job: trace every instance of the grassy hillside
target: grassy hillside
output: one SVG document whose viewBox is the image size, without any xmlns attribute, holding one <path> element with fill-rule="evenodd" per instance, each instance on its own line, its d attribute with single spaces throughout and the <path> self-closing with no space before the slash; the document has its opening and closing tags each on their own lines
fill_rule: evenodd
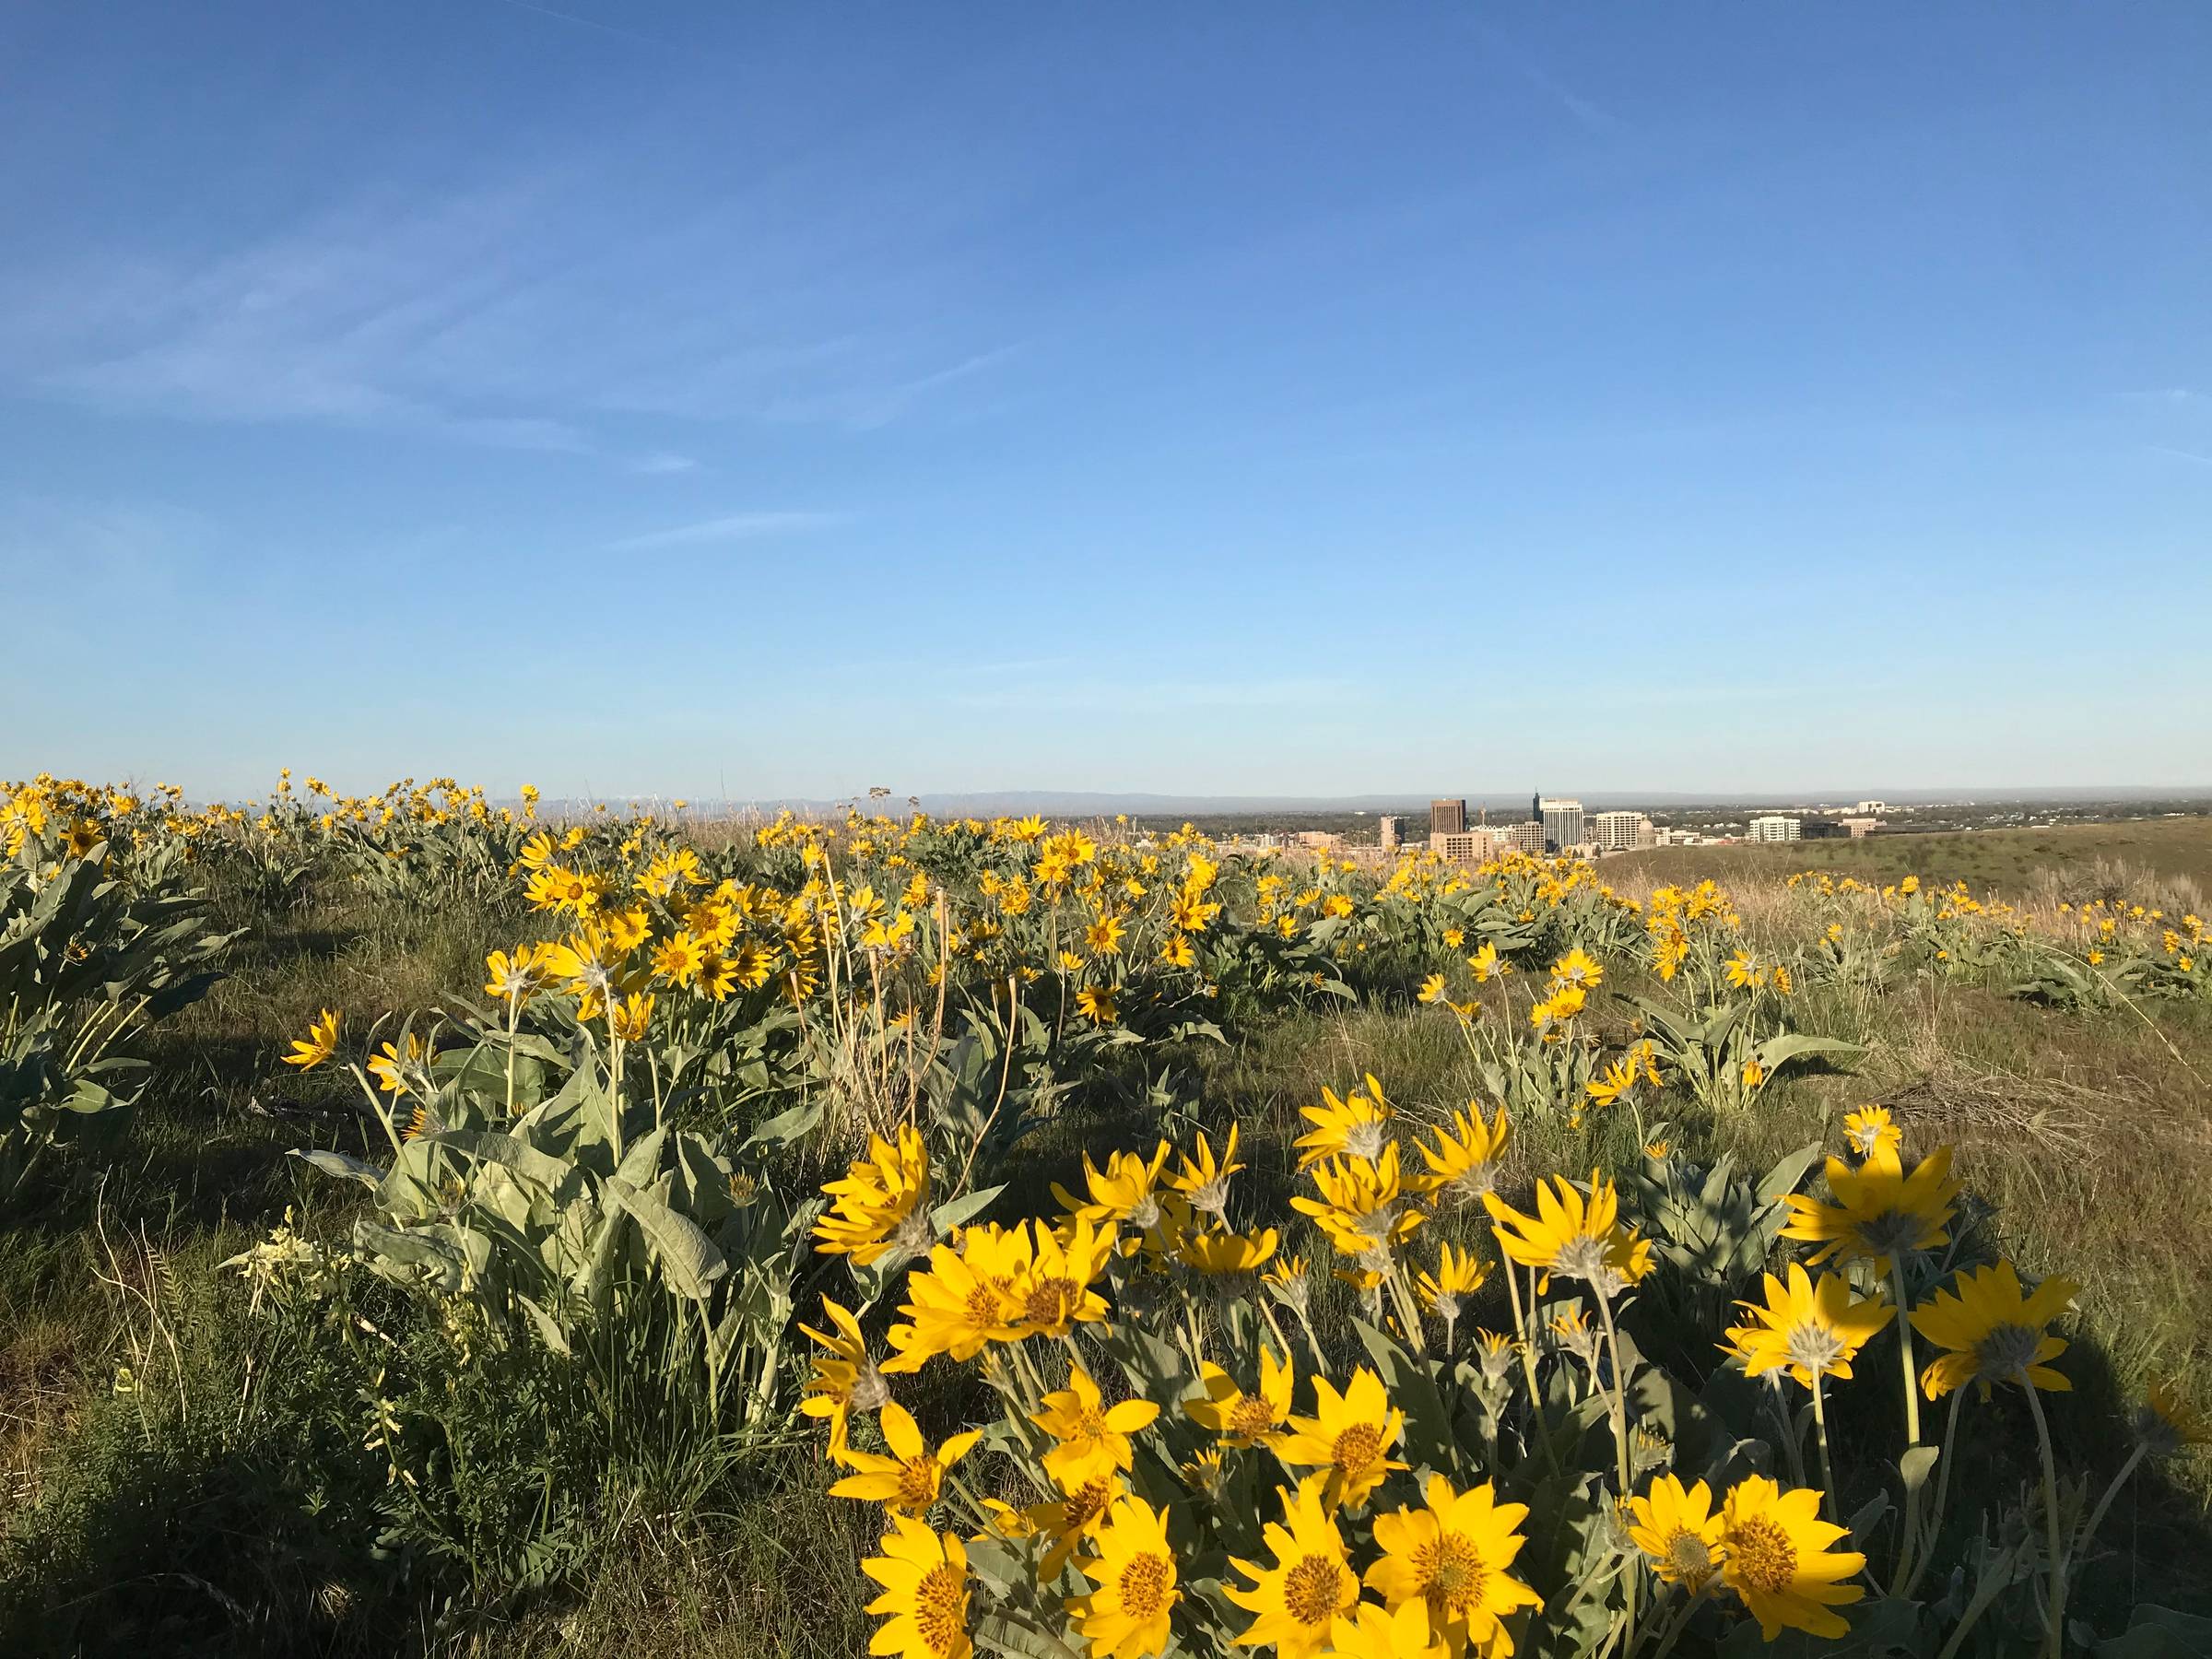
<svg viewBox="0 0 2212 1659">
<path fill-rule="evenodd" d="M 745 1441 L 675 1418 L 643 1381 L 677 1363 L 680 1329 L 637 1349 L 612 1398 L 530 1347 L 498 1354 L 461 1310 L 374 1281 L 284 1315 L 281 1278 L 256 1290 L 227 1262 L 284 1228 L 329 1251 L 383 1217 L 362 1187 L 304 1168 L 294 1148 L 392 1161 L 359 1088 L 333 1064 L 295 1071 L 281 1059 L 323 1008 L 336 1010 L 358 1053 L 425 1008 L 481 1003 L 488 953 L 557 929 L 502 872 L 392 886 L 386 850 L 358 858 L 300 832 L 315 861 L 206 854 L 194 868 L 229 947 L 229 978 L 149 1033 L 146 1092 L 127 1137 L 24 1187 L 0 1213 L 0 1651 L 29 1653 L 719 1654 L 844 1659 L 868 1644 L 875 1510 L 829 1494 L 841 1474 L 807 1418 Z M 1494 1178 L 1520 1204 L 1538 1176 L 1598 1168 L 1632 1182 L 1655 1135 L 1685 1166 L 1765 1169 L 1802 1147 L 1839 1147 L 1842 1114 L 1879 1102 L 1916 1155 L 1947 1145 L 1964 1189 L 1945 1267 L 2006 1257 L 2030 1278 L 2064 1272 L 2082 1284 L 2050 1414 L 2060 1465 L 2101 1484 L 2128 1461 L 2136 1405 L 2155 1379 L 2212 1400 L 2212 1242 L 2194 1218 L 2212 1178 L 2212 998 L 2124 990 L 2070 1001 L 2020 992 L 2014 969 L 1943 960 L 1888 911 L 1857 917 L 1905 950 L 1871 980 L 1824 971 L 1822 912 L 1780 880 L 1800 867 L 2154 901 L 2212 870 L 2212 820 L 1679 852 L 1606 862 L 1616 888 L 1718 877 L 1736 900 L 1714 947 L 1794 965 L 1796 987 L 1764 1017 L 1855 1048 L 1840 1065 L 1792 1065 L 1733 1107 L 1696 1096 L 1678 1069 L 1630 1111 L 1528 1098 Z M 1089 1159 L 1241 1128 L 1237 1219 L 1281 1227 L 1281 1253 L 1312 1263 L 1315 1315 L 1338 1377 L 1367 1359 L 1344 1324 L 1359 1308 L 1327 1236 L 1287 1204 L 1315 1185 L 1291 1147 L 1325 1087 L 1348 1094 L 1371 1072 L 1411 1129 L 1500 1096 L 1485 1056 L 1558 1053 L 1530 1036 L 1529 1009 L 1562 942 L 1509 947 L 1515 975 L 1473 988 L 1430 919 L 1347 878 L 1335 956 L 1316 901 L 1281 900 L 1312 949 L 1296 975 L 1196 999 L 1221 1039 L 1147 1026 L 1135 985 L 1160 948 L 1124 949 L 1120 1044 L 1069 1004 L 1045 1022 L 1056 1091 L 995 1171 L 994 1220 L 1052 1215 Z M 2072 1606 L 2106 1635 L 2144 1601 L 2212 1617 L 2212 1478 L 2187 1458 L 2142 1465 L 2116 1502 Z M 1638 1000 L 1675 1000 L 1641 924 L 1572 887 L 1552 899 L 1604 967 L 1572 1042 L 1617 1058 L 1651 1032 Z M 1970 1513 L 2024 1535 L 2035 1506 L 2036 1439 L 2015 1390 L 1970 1416 L 1970 1488 L 1946 1549 L 1964 1550 Z M 1836 1496 L 1849 1513 L 1879 1498 L 1899 1423 L 1895 1347 L 1879 1346 L 1830 1401 L 1841 1448 Z M 895 1386 L 935 1440 L 992 1407 L 991 1391 L 941 1363 Z M 1653 1322 L 1633 1333 L 1695 1390 L 1727 1385 L 1712 1332 Z M 767 1170 L 803 1197 L 856 1151 L 857 1129 L 828 1123 Z M 1229 912 L 1198 936 L 1277 936 L 1250 871 L 1221 877 Z M 809 1075 L 818 1098 L 874 1087 L 843 1065 L 917 1041 L 910 1019 Z M 2032 1572 L 1964 1654 L 2014 1653 L 2035 1594 Z M 1480 1214 L 1439 1207 L 1413 1258 L 1429 1267 L 1439 1236 L 1495 1255 Z M 1010 1453 L 990 1453 L 973 1476 L 986 1494 L 1025 1497 Z M 1468 1324 L 1514 1328 L 1496 1274 L 1469 1302 Z M 798 1316 L 854 1280 L 827 1257 L 811 1265 Z M 862 977 L 856 1008 L 878 1021 L 898 987 Z M 1175 888 L 1128 855 L 1127 870 L 1157 908 Z M 782 1359 L 784 1399 L 795 1397 L 806 1347 L 794 1338 Z M 735 1141 L 767 1108 L 748 1105 L 733 1124 L 687 1117 Z M 1431 968 L 1453 972 L 1444 1001 L 1416 999 Z M 1497 877 L 1527 896 L 1553 880 L 1530 868 Z M 1206 1347 L 1228 1353 L 1228 1328 L 1205 1315 Z M 622 826 L 594 832 L 611 868 Z M 1716 1652 L 1701 1624 L 1676 1653 Z M 1518 938 L 1510 913 L 1467 922 Z M 1345 994 L 1312 994 L 1311 980 L 1335 971 Z M 765 998 L 751 1030 L 785 1030 Z M 745 836 L 717 853 L 755 859 Z"/>
</svg>

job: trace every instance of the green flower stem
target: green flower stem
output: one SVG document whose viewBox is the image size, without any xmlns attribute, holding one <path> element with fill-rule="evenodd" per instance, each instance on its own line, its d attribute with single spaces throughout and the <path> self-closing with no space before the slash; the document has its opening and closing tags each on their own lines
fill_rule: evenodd
<svg viewBox="0 0 2212 1659">
<path fill-rule="evenodd" d="M 1812 1372 L 1810 1388 L 1822 1479 L 1824 1484 L 1824 1500 L 1831 1522 L 1841 1525 L 1841 1505 L 1832 1466 L 1829 1433 L 1826 1426 L 1822 1373 L 1817 1371 Z"/>
<path fill-rule="evenodd" d="M 1938 1477 L 1934 1504 L 1927 1521 L 1926 1544 L 1900 1586 L 1893 1586 L 1893 1593 L 1910 1599 L 1935 1554 L 1935 1546 L 1947 1505 L 1947 1490 L 1953 1467 L 1959 1460 L 1960 1407 L 1965 1393 L 1964 1388 L 1954 1390 L 1938 1462 Z"/>
<path fill-rule="evenodd" d="M 1902 1253 L 1890 1259 L 1890 1281 L 1900 1342 L 1900 1368 L 1908 1435 L 1908 1452 L 1921 1444 L 1919 1401 L 1911 1319 L 1911 1304 L 1904 1279 Z M 1912 1566 L 1916 1549 L 1920 1488 L 1912 1487 L 1907 1492 L 1897 1567 L 1893 1578 L 1893 1585 L 1904 1583 Z"/>
<path fill-rule="evenodd" d="M 2078 1558 L 2099 1530 L 2118 1493 L 2148 1452 L 2147 1444 L 2138 1443 L 2106 1488 L 2076 1537 L 2071 1554 L 2074 1559 Z"/>
<path fill-rule="evenodd" d="M 1613 1410 L 1619 1499 L 1624 1503 L 1630 1495 L 1631 1462 L 1625 1389 L 1626 1380 L 1610 1296 L 1603 1283 L 1594 1280 L 1591 1287 L 1595 1291 L 1611 1355 L 1614 1374 Z M 1623 1653 L 1633 1651 L 1637 1637 L 1637 1603 L 1641 1574 L 1639 1562 L 1630 1559 L 1625 1583 L 1626 1626 L 1622 1647 Z"/>
<path fill-rule="evenodd" d="M 1524 1315 L 1511 1256 L 1504 1258 L 1504 1273 L 1515 1324 L 1523 1367 L 1529 1393 L 1530 1410 L 1548 1463 L 1555 1477 L 1560 1473 L 1557 1453 L 1552 1445 L 1543 1413 L 1537 1382 L 1534 1347 L 1528 1321 Z M 1535 1294 L 1532 1273 L 1532 1302 Z"/>
<path fill-rule="evenodd" d="M 1687 1629 L 1697 1609 L 1714 1590 L 1721 1581 L 1717 1572 L 1706 1580 L 1688 1599 L 1665 1628 L 1650 1659 L 1665 1659 Z"/>
<path fill-rule="evenodd" d="M 2008 1558 L 2006 1571 L 1984 1571 L 1973 1594 L 1952 1633 L 1937 1654 L 1937 1659 L 1952 1659 L 1988 1607 L 2011 1582 Z"/>
<path fill-rule="evenodd" d="M 2017 1379 L 2025 1391 L 2037 1431 L 2044 1487 L 2049 1578 L 2046 1610 L 2047 1633 L 2046 1652 L 2050 1659 L 2062 1659 L 2064 1641 L 2063 1619 L 2066 1594 L 2066 1564 L 2064 1554 L 2054 1458 L 2045 1414 L 2041 1406 L 2038 1391 L 2023 1372 Z"/>
</svg>

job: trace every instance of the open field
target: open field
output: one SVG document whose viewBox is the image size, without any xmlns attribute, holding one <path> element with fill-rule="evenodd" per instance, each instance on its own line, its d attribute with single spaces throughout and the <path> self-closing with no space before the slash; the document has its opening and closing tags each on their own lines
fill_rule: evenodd
<svg viewBox="0 0 2212 1659">
<path fill-rule="evenodd" d="M 1945 884 L 1963 879 L 1977 892 L 1994 891 L 2018 900 L 2032 897 L 2052 882 L 2079 897 L 2098 897 L 2098 888 L 2140 881 L 2144 873 L 2190 886 L 2198 895 L 2212 889 L 2212 816 L 2191 815 L 2046 828 L 1957 832 L 1880 834 L 1858 840 L 1826 839 L 1775 845 L 1668 848 L 1621 855 L 1604 864 L 1608 880 L 1618 871 L 1633 882 L 1772 880 L 1802 868 L 1829 871 L 1878 885 L 1911 876 Z"/>
<path fill-rule="evenodd" d="M 0 1653 L 856 1654 L 869 1645 L 883 1509 L 830 1489 L 897 1444 L 877 1406 L 911 1409 L 926 1442 L 992 1430 L 929 1488 L 927 1547 L 967 1541 L 965 1629 L 986 1653 L 1106 1653 L 1065 1601 L 1112 1578 L 1048 1559 L 1073 1516 L 1077 1559 L 1142 1559 L 1140 1515 L 1162 1512 L 1176 1594 L 1147 1651 L 1223 1655 L 1260 1614 L 1230 1597 L 1277 1559 L 1257 1526 L 1316 1475 L 1310 1535 L 1338 1537 L 1384 1618 L 1394 1512 L 1424 1513 L 1426 1475 L 1527 1508 L 1514 1562 L 1477 1527 L 1489 1577 L 1544 1600 L 1436 1606 L 1433 1624 L 1510 1630 L 1520 1653 L 1761 1652 L 1753 1480 L 1821 1492 L 1867 1563 L 1837 1609 L 1868 1641 L 1812 1641 L 1818 1652 L 2035 1653 L 2054 1587 L 2084 1652 L 2139 1623 L 2123 1654 L 2202 1652 L 2212 1506 L 2203 1455 L 2168 1443 L 2212 1397 L 2212 1247 L 2195 1218 L 2212 1175 L 2212 989 L 2198 920 L 2147 913 L 2212 872 L 2207 820 L 1643 855 L 1588 874 L 1519 861 L 1469 876 L 1411 859 L 1394 876 L 1218 860 L 1184 838 L 875 820 L 695 837 L 605 817 L 548 830 L 452 790 L 361 804 L 278 801 L 261 822 L 14 786 L 0 958 L 14 994 L 0 1229 Z M 1903 1142 L 1855 1171 L 1875 1184 L 1947 1147 L 1958 1192 L 1936 1197 L 1898 1272 L 1920 1309 L 1993 1262 L 2079 1281 L 2045 1389 L 1969 1354 L 1995 1386 L 1912 1398 L 1958 1483 L 1913 1481 L 1896 1320 L 1858 1338 L 1853 1375 L 1771 1392 L 1719 1347 L 1769 1267 L 1808 1259 L 1781 1194 L 1836 1198 L 1815 1146 L 1848 1183 L 1844 1117 L 1878 1102 Z M 1503 1263 L 1482 1193 L 1529 1214 L 1537 1180 L 1595 1170 L 1618 1184 L 1622 1228 L 1539 1273 Z M 1608 1515 L 1669 1472 L 1739 1496 L 1701 1598 Z M 1262 1351 L 1293 1361 L 1288 1415 L 1329 1418 L 1300 1440 L 1276 1412 L 1255 1444 L 1204 1422 L 1201 1363 L 1264 1404 Z M 1072 1366 L 1159 1413 L 1088 1449 L 1053 1406 Z M 994 1284 L 971 1351 L 910 1309 L 979 1274 Z M 1312 1385 L 1382 1384 L 1386 1468 Z M 1142 1502 L 1101 1514 L 1057 1500 L 1097 1478 Z M 860 1315 L 841 1359 L 795 1328 L 835 1333 L 823 1296 Z M 2018 912 L 1935 892 L 1959 877 L 2018 897 Z M 1806 866 L 1912 894 L 1783 885 Z M 1844 1259 L 1852 1296 L 1878 1303 L 1898 1280 Z M 1772 1188 L 1705 1181 L 1722 1157 Z M 2038 1423 L 2048 1422 L 2057 1505 L 2046 1503 Z M 149 915 L 144 906 L 190 890 L 206 908 Z M 1713 877 L 1727 895 L 1651 891 Z M 1236 1172 L 1208 1167 L 1237 1125 Z"/>
</svg>

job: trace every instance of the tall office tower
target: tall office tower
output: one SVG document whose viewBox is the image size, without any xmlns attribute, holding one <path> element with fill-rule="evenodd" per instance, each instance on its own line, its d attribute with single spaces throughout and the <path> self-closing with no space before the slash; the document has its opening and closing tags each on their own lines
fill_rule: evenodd
<svg viewBox="0 0 2212 1659">
<path fill-rule="evenodd" d="M 1431 839 L 1443 834 L 1463 832 L 1467 825 L 1465 799 L 1431 799 L 1430 832 Z"/>
<path fill-rule="evenodd" d="M 1536 815 L 1543 824 L 1547 841 L 1562 849 L 1579 844 L 1584 840 L 1585 820 L 1583 804 L 1577 798 L 1538 798 Z"/>
<path fill-rule="evenodd" d="M 1383 815 L 1379 818 L 1379 841 L 1382 851 L 1396 850 L 1402 844 L 1402 817 L 1391 815 Z"/>
</svg>

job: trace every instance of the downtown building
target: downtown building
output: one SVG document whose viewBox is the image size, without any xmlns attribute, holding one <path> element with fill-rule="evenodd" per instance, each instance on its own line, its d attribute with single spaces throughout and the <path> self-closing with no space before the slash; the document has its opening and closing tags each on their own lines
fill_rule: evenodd
<svg viewBox="0 0 2212 1659">
<path fill-rule="evenodd" d="M 1586 839 L 1586 826 L 1583 804 L 1577 798 L 1546 798 L 1538 796 L 1535 818 L 1540 821 L 1545 841 L 1554 847 L 1563 850 L 1582 844 Z"/>
<path fill-rule="evenodd" d="M 1647 815 L 1629 810 L 1614 810 L 1597 813 L 1589 819 L 1590 839 L 1599 853 L 1630 851 L 1657 845 L 1655 826 Z"/>
</svg>

